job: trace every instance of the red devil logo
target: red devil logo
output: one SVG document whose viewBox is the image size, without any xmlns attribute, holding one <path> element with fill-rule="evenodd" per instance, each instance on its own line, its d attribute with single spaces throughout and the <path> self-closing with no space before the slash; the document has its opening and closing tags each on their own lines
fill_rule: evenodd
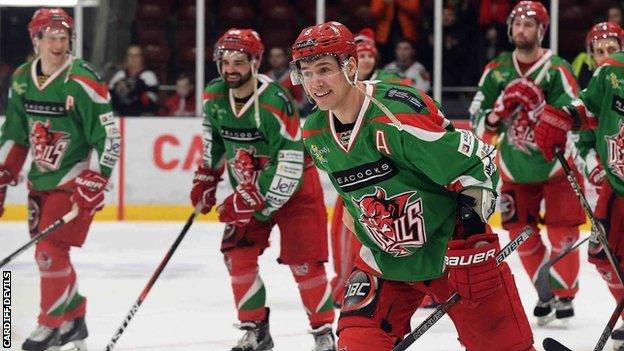
<svg viewBox="0 0 624 351">
<path fill-rule="evenodd" d="M 398 257 L 412 254 L 409 248 L 421 247 L 426 241 L 424 222 L 422 215 L 422 202 L 420 198 L 409 203 L 409 199 L 416 193 L 415 191 L 403 193 L 392 197 L 388 197 L 385 189 L 376 186 L 374 194 L 365 195 L 358 200 L 352 199 L 360 213 L 359 221 L 366 229 L 371 238 L 385 251 Z"/>
<path fill-rule="evenodd" d="M 260 172 L 265 169 L 270 161 L 270 157 L 262 155 L 256 155 L 256 150 L 253 146 L 248 149 L 240 148 L 236 149 L 235 156 L 231 162 L 231 166 L 235 176 L 239 184 L 255 183 Z"/>
<path fill-rule="evenodd" d="M 31 122 L 31 127 L 29 139 L 32 147 L 32 153 L 34 161 L 40 171 L 54 171 L 59 169 L 63 157 L 70 143 L 70 134 L 65 132 L 52 130 L 50 120 L 43 122 L 39 121 Z"/>
<path fill-rule="evenodd" d="M 610 170 L 619 178 L 624 180 L 624 122 L 620 122 L 619 127 L 619 132 L 611 136 L 606 136 L 607 148 L 607 163 Z"/>
</svg>

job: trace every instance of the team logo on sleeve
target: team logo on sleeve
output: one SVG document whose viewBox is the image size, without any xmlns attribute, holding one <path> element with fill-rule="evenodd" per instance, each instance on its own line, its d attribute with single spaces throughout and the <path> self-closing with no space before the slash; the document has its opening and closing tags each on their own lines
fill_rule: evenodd
<svg viewBox="0 0 624 351">
<path fill-rule="evenodd" d="M 618 133 L 610 136 L 605 137 L 607 144 L 607 163 L 611 171 L 619 178 L 624 180 L 624 123 L 620 121 Z"/>
<path fill-rule="evenodd" d="M 257 155 L 255 147 L 250 147 L 249 149 L 239 148 L 236 149 L 234 158 L 230 163 L 231 168 L 239 184 L 256 183 L 259 173 L 266 168 L 270 161 L 270 157 L 263 155 Z"/>
<path fill-rule="evenodd" d="M 70 134 L 65 132 L 52 130 L 49 119 L 44 122 L 39 121 L 31 122 L 29 141 L 32 147 L 32 155 L 36 166 L 41 172 L 54 171 L 59 170 L 63 158 L 70 144 Z"/>
<path fill-rule="evenodd" d="M 364 227 L 369 235 L 377 244 L 384 251 L 397 257 L 407 256 L 412 254 L 411 248 L 418 248 L 424 245 L 426 241 L 425 226 L 423 216 L 423 208 L 421 199 L 410 200 L 416 192 L 412 191 L 388 197 L 385 190 L 379 187 L 375 187 L 375 192 L 352 200 L 361 213 L 359 221 Z"/>
</svg>

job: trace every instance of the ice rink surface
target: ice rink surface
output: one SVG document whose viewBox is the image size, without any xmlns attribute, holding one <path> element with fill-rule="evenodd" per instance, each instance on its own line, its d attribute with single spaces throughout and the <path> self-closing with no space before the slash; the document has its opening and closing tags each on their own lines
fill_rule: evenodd
<svg viewBox="0 0 624 351">
<path fill-rule="evenodd" d="M 219 248 L 222 229 L 221 223 L 197 222 L 193 226 L 134 318 L 118 342 L 115 350 L 228 350 L 243 333 L 232 327 L 236 316 L 227 273 Z M 90 350 L 102 350 L 115 332 L 183 226 L 181 222 L 121 222 L 115 223 L 95 222 L 83 249 L 72 249 L 72 258 L 79 277 L 79 292 L 88 298 L 87 319 L 90 334 L 88 345 Z M 516 253 L 508 260 L 515 275 L 522 299 L 533 328 L 537 349 L 542 351 L 541 342 L 547 336 L 555 337 L 576 351 L 592 350 L 614 307 L 615 303 L 602 280 L 591 265 L 586 262 L 586 246 L 581 246 L 582 260 L 580 279 L 580 291 L 575 300 L 576 316 L 565 330 L 557 321 L 547 327 L 539 328 L 531 316 L 537 296 L 521 266 Z M 267 302 L 271 309 L 271 331 L 275 344 L 275 351 L 310 350 L 313 337 L 306 333 L 309 328 L 295 283 L 287 266 L 277 264 L 279 233 L 274 231 L 272 239 L 273 246 L 261 256 L 260 271 L 267 290 Z M 3 269 L 12 271 L 12 350 L 20 350 L 21 344 L 35 326 L 39 300 L 38 273 L 31 248 Z M 453 325 L 448 317 L 443 318 L 412 346 L 411 350 L 461 350 Z M 4 257 L 28 240 L 26 223 L 2 222 L 0 226 L 0 256 Z M 421 308 L 412 319 L 413 328 L 433 311 Z M 502 245 L 508 241 L 507 234 L 502 234 Z M 612 350 L 610 341 L 604 350 Z"/>
</svg>

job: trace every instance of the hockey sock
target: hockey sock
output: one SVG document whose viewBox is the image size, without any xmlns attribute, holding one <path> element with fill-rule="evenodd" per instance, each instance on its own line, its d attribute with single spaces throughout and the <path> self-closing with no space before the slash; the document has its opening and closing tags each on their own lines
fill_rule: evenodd
<svg viewBox="0 0 624 351">
<path fill-rule="evenodd" d="M 550 270 L 550 281 L 555 295 L 559 297 L 574 297 L 578 290 L 578 277 L 580 266 L 580 255 L 578 249 L 569 253 L 557 262 Z M 554 258 L 568 247 L 574 244 L 579 237 L 579 230 L 577 226 L 556 226 L 548 225 L 547 230 L 548 236 L 552 246 L 551 258 Z"/>
<path fill-rule="evenodd" d="M 621 300 L 624 295 L 624 288 L 620 282 L 618 278 L 617 274 L 612 266 L 607 259 L 594 259 L 590 258 L 590 262 L 594 264 L 597 270 L 605 282 L 606 282 L 609 289 L 616 301 L 616 303 Z M 621 316 L 622 319 L 624 319 L 624 312 Z"/>
<path fill-rule="evenodd" d="M 257 261 L 260 252 L 258 248 L 235 248 L 224 253 L 224 260 L 229 272 L 237 310 L 238 312 L 238 319 L 242 322 L 250 322 L 263 320 L 266 315 L 265 303 L 266 301 L 266 293 L 264 285 L 258 273 L 259 269 Z"/>
<path fill-rule="evenodd" d="M 331 289 L 327 279 L 325 269 L 323 263 L 317 262 L 312 263 L 306 263 L 299 265 L 290 265 L 291 271 L 298 285 L 299 291 L 312 328 L 313 329 L 327 323 L 331 324 L 334 319 L 333 301 L 331 297 Z"/>
<path fill-rule="evenodd" d="M 69 259 L 69 246 L 44 240 L 37 244 L 35 255 L 40 272 L 40 292 L 41 298 L 40 305 L 41 311 L 38 319 L 38 323 L 49 327 L 57 328 L 66 320 L 71 317 L 76 318 L 85 314 L 86 303 L 86 299 L 77 293 L 76 275 Z M 69 316 L 65 316 L 66 312 L 69 312 Z"/>
<path fill-rule="evenodd" d="M 535 281 L 538 271 L 541 265 L 545 263 L 548 259 L 546 248 L 543 243 L 540 235 L 531 235 L 518 249 L 518 254 L 525 270 L 533 283 Z M 518 236 L 522 230 L 522 227 L 518 226 L 513 226 L 509 231 L 510 239 L 512 240 Z M 537 227 L 533 227 L 534 232 L 539 234 L 539 229 Z"/>
</svg>

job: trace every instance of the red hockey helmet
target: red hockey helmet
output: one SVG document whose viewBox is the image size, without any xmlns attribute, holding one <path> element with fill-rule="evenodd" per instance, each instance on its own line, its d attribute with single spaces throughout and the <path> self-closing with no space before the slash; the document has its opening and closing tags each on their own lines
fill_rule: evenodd
<svg viewBox="0 0 624 351">
<path fill-rule="evenodd" d="M 34 13 L 32 18 L 28 25 L 29 34 L 32 39 L 41 33 L 47 30 L 55 30 L 64 29 L 68 31 L 70 35 L 73 35 L 74 29 L 74 22 L 71 16 L 68 15 L 65 11 L 60 8 L 40 8 Z"/>
<path fill-rule="evenodd" d="M 252 59 L 261 60 L 264 50 L 264 46 L 258 33 L 252 29 L 243 29 L 231 28 L 224 33 L 218 40 L 215 45 L 214 50 L 213 61 L 220 61 L 225 51 L 238 51 L 246 53 L 250 55 Z"/>
<path fill-rule="evenodd" d="M 550 21 L 548 12 L 545 7 L 541 2 L 537 1 L 521 1 L 514 6 L 508 17 L 507 21 L 508 31 L 508 35 L 511 41 L 512 35 L 512 25 L 513 21 L 516 16 L 520 16 L 520 18 L 531 18 L 535 19 L 538 25 L 542 27 L 542 35 L 544 35 L 545 31 L 548 26 Z"/>
<path fill-rule="evenodd" d="M 596 41 L 600 39 L 610 38 L 614 38 L 618 41 L 621 50 L 623 48 L 624 38 L 624 31 L 617 24 L 608 22 L 600 22 L 602 23 L 595 24 L 588 33 L 586 37 L 586 48 L 588 53 L 591 54 L 593 51 L 593 45 Z"/>
<path fill-rule="evenodd" d="M 371 52 L 373 56 L 377 56 L 378 51 L 375 44 L 374 37 L 374 31 L 370 28 L 363 28 L 358 34 L 355 38 L 356 48 L 356 52 L 362 52 L 366 51 Z"/>
<path fill-rule="evenodd" d="M 352 33 L 347 27 L 337 21 L 332 21 L 308 27 L 302 30 L 292 46 L 291 79 L 295 84 L 302 84 L 301 80 L 297 78 L 299 75 L 299 63 L 301 60 L 312 61 L 324 55 L 331 55 L 336 57 L 341 63 L 346 61 L 350 57 L 355 57 L 356 51 L 356 46 L 354 37 Z"/>
</svg>

